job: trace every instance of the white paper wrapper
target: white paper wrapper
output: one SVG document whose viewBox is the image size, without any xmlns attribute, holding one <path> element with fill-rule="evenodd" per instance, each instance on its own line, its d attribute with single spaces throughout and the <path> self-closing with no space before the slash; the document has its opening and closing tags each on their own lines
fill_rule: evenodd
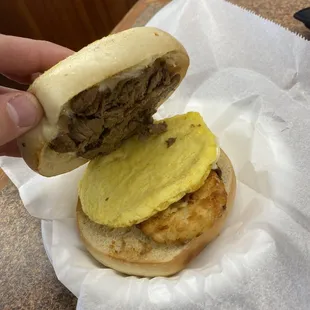
<svg viewBox="0 0 310 310">
<path fill-rule="evenodd" d="M 77 198 L 77 185 L 85 166 L 69 174 L 50 179 L 35 175 L 18 159 L 1 158 L 1 166 L 17 186 L 25 206 L 33 216 L 51 220 L 43 222 L 44 243 L 51 257 L 56 274 L 60 281 L 79 298 L 77 309 L 296 309 L 310 309 L 310 209 L 309 205 L 310 179 L 310 43 L 269 21 L 263 19 L 221 0 L 173 1 L 151 20 L 149 24 L 170 32 L 182 42 L 190 55 L 191 63 L 187 76 L 178 90 L 160 109 L 157 116 L 161 118 L 192 110 L 200 112 L 209 126 L 219 138 L 220 144 L 234 164 L 238 181 L 238 187 L 235 207 L 221 236 L 204 250 L 186 269 L 174 277 L 148 279 L 122 276 L 109 269 L 100 267 L 88 254 L 79 240 L 75 224 L 74 214 Z"/>
</svg>

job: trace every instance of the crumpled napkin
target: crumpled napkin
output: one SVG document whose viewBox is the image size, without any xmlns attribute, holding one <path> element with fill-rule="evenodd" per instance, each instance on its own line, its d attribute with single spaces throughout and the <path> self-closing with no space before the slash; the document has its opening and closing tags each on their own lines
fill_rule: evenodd
<svg viewBox="0 0 310 310">
<path fill-rule="evenodd" d="M 180 0 L 172 2 L 158 13 L 148 24 L 168 31 L 182 42 L 190 55 L 191 63 L 188 73 L 178 90 L 157 112 L 157 119 L 189 111 L 199 111 L 213 132 L 218 136 L 221 146 L 232 160 L 238 180 L 235 206 L 222 234 L 180 273 L 172 277 L 148 279 L 121 275 L 98 264 L 85 250 L 79 239 L 74 218 L 77 198 L 77 185 L 85 166 L 67 174 L 49 179 L 38 176 L 28 169 L 21 159 L 0 158 L 1 166 L 18 188 L 25 207 L 34 216 L 41 218 L 44 244 L 59 280 L 78 297 L 78 309 L 215 309 L 309 309 L 310 301 L 310 209 L 309 205 L 310 177 L 310 43 L 275 24 L 221 0 Z"/>
</svg>

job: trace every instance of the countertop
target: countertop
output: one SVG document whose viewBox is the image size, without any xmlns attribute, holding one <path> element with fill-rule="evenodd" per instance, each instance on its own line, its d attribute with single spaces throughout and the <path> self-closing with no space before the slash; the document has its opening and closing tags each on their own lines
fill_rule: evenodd
<svg viewBox="0 0 310 310">
<path fill-rule="evenodd" d="M 0 308 L 9 310 L 14 309 L 47 309 L 52 310 L 75 309 L 77 300 L 57 279 L 45 253 L 42 240 L 39 220 L 30 216 L 24 208 L 19 197 L 17 190 L 0 169 L 0 210 L 1 214 L 0 223 Z M 285 27 L 292 31 L 310 39 L 310 31 L 292 17 L 295 12 L 310 5 L 308 0 L 229 0 L 233 3 L 252 11 Z M 116 32 L 134 26 L 144 25 L 156 12 L 170 0 L 140 0 L 112 32 Z"/>
</svg>

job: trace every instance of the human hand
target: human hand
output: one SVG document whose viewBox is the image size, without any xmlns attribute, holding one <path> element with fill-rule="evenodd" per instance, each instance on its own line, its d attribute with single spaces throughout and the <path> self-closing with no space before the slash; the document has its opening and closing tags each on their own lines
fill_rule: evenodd
<svg viewBox="0 0 310 310">
<path fill-rule="evenodd" d="M 24 84 L 31 84 L 36 77 L 66 57 L 73 53 L 71 50 L 47 41 L 40 41 L 4 35 L 0 35 L 0 73 L 11 79 Z M 29 93 L 0 86 L 0 156 L 20 156 L 15 139 L 37 125 L 43 115 L 43 111 L 41 106 L 36 97 Z"/>
</svg>

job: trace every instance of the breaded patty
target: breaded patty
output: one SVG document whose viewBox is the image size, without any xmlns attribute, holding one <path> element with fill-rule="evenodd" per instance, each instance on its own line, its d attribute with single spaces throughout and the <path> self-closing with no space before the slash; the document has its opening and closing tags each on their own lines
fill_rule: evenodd
<svg viewBox="0 0 310 310">
<path fill-rule="evenodd" d="M 211 171 L 207 179 L 202 187 L 194 193 L 188 194 L 165 210 L 159 213 L 138 225 L 144 234 L 152 238 L 155 242 L 168 244 L 177 243 L 185 243 L 198 236 L 208 229 L 211 229 L 214 224 L 224 213 L 226 209 L 227 195 L 224 185 L 222 181 L 215 171 Z"/>
</svg>

